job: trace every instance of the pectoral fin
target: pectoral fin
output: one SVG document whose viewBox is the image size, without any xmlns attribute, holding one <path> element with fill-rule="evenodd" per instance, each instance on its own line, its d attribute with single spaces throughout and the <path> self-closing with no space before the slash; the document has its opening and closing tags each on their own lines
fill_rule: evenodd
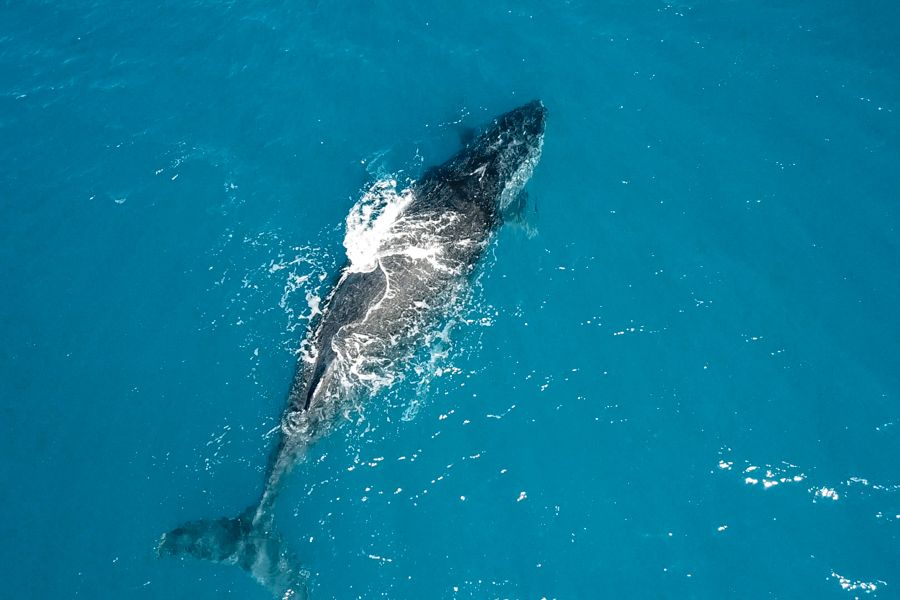
<svg viewBox="0 0 900 600">
<path fill-rule="evenodd" d="M 537 233 L 536 221 L 537 213 L 536 204 L 531 200 L 527 191 L 523 189 L 513 199 L 503 210 L 503 221 L 517 228 L 521 228 L 529 238 L 534 237 Z"/>
</svg>

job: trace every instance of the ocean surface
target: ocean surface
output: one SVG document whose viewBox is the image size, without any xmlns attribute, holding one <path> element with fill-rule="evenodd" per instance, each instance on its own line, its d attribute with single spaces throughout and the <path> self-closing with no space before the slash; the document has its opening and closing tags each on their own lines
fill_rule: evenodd
<svg viewBox="0 0 900 600">
<path fill-rule="evenodd" d="M 549 110 L 543 157 L 530 183 L 527 219 L 499 231 L 462 307 L 446 317 L 446 333 L 408 365 L 405 376 L 351 415 L 294 470 L 278 501 L 278 525 L 310 574 L 310 599 L 900 598 L 900 10 L 896 2 L 773 1 L 429 2 L 7 0 L 0 4 L 0 523 L 0 598 L 267 599 L 270 593 L 236 567 L 155 556 L 160 534 L 188 519 L 234 515 L 256 498 L 309 318 L 345 260 L 346 216 L 374 181 L 414 179 L 455 152 L 466 132 L 531 99 L 541 98 Z"/>
</svg>

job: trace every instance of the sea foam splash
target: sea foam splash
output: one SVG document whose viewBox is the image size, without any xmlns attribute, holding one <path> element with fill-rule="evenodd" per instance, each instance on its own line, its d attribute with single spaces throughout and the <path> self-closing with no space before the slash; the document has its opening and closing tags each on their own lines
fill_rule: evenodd
<svg viewBox="0 0 900 600">
<path fill-rule="evenodd" d="M 413 198 L 413 193 L 409 187 L 398 192 L 396 179 L 382 179 L 373 184 L 351 209 L 346 218 L 346 231 L 343 244 L 345 248 L 348 261 L 347 271 L 352 272 L 369 272 L 376 268 L 379 254 L 389 236 L 392 229 Z"/>
</svg>

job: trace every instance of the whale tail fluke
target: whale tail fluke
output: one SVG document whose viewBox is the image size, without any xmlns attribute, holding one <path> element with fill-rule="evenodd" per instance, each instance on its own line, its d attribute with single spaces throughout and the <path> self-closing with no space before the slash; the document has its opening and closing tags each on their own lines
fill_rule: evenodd
<svg viewBox="0 0 900 600">
<path fill-rule="evenodd" d="M 274 531 L 273 522 L 270 518 L 262 522 L 257 517 L 259 510 L 254 505 L 236 518 L 203 519 L 188 522 L 162 535 L 157 550 L 159 555 L 183 556 L 187 555 L 214 562 L 238 565 L 271 591 L 275 596 L 284 600 L 307 600 L 306 584 L 308 575 L 284 545 L 281 536 Z"/>
</svg>

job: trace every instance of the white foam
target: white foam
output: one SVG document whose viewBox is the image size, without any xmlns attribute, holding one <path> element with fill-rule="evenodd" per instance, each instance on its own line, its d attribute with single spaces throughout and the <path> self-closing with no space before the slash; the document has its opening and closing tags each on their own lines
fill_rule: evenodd
<svg viewBox="0 0 900 600">
<path fill-rule="evenodd" d="M 346 218 L 346 229 L 344 245 L 349 263 L 348 272 L 369 272 L 376 268 L 380 252 L 383 248 L 392 228 L 413 198 L 412 191 L 408 188 L 398 192 L 396 179 L 385 179 L 377 182 L 365 193 L 349 212 Z"/>
<path fill-rule="evenodd" d="M 860 590 L 867 594 L 875 593 L 879 588 L 887 585 L 885 581 L 879 580 L 867 582 L 862 580 L 852 580 L 833 571 L 830 576 L 838 582 L 843 590 L 856 592 L 855 591 Z"/>
</svg>

